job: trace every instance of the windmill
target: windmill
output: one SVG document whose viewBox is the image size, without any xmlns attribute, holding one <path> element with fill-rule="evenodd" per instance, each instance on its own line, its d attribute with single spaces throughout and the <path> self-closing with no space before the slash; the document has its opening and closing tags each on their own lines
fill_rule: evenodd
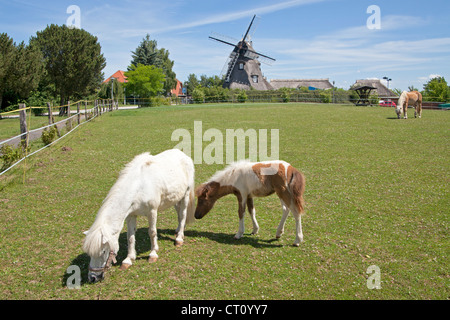
<svg viewBox="0 0 450 320">
<path fill-rule="evenodd" d="M 233 49 L 228 58 L 221 73 L 224 77 L 224 87 L 232 89 L 243 89 L 247 90 L 252 87 L 258 90 L 270 90 L 272 87 L 263 76 L 260 68 L 261 62 L 271 65 L 269 64 L 276 60 L 263 54 L 257 52 L 253 49 L 252 44 L 251 37 L 255 29 L 255 21 L 256 15 L 254 15 L 246 32 L 242 39 L 236 45 L 228 41 L 222 36 L 209 36 L 210 39 L 232 46 Z"/>
</svg>

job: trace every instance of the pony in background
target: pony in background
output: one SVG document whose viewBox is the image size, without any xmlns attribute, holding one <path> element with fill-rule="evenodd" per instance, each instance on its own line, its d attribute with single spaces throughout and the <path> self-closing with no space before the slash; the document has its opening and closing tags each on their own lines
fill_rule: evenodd
<svg viewBox="0 0 450 320">
<path fill-rule="evenodd" d="M 404 115 L 404 119 L 407 119 L 407 109 L 409 105 L 411 105 L 415 107 L 415 117 L 419 116 L 419 118 L 421 118 L 422 112 L 422 96 L 420 92 L 416 91 L 406 92 L 408 91 L 403 91 L 401 94 L 396 107 L 396 111 L 398 119 L 400 119 L 400 116 L 402 112 Z"/>
<path fill-rule="evenodd" d="M 83 249 L 91 258 L 89 266 L 88 279 L 91 283 L 102 280 L 105 272 L 115 260 L 119 247 L 118 239 L 126 219 L 127 227 L 128 255 L 122 263 L 121 269 L 128 269 L 136 258 L 135 243 L 136 219 L 139 215 L 147 217 L 149 224 L 149 234 L 151 242 L 151 250 L 148 262 L 155 262 L 158 257 L 157 230 L 156 225 L 158 212 L 175 205 L 178 216 L 178 224 L 175 243 L 178 247 L 183 244 L 185 224 L 195 220 L 194 216 L 195 202 L 194 167 L 192 159 L 176 148 L 153 156 L 148 153 L 137 155 L 121 172 L 118 179 L 109 192 L 97 214 L 95 221 L 87 233 L 83 245 Z"/>
<path fill-rule="evenodd" d="M 195 218 L 201 219 L 211 210 L 218 199 L 229 194 L 234 194 L 238 201 L 239 229 L 234 239 L 240 239 L 244 233 L 244 217 L 247 206 L 253 225 L 253 230 L 252 234 L 257 234 L 259 227 L 256 219 L 253 201 L 253 197 L 264 197 L 276 193 L 280 200 L 283 212 L 281 220 L 276 233 L 276 238 L 280 238 L 284 231 L 285 221 L 290 210 L 296 221 L 296 237 L 293 245 L 298 247 L 303 238 L 301 223 L 301 216 L 304 211 L 304 204 L 303 195 L 305 187 L 305 179 L 304 175 L 288 163 L 280 160 L 259 162 L 251 162 L 243 160 L 231 164 L 223 170 L 216 173 L 205 183 L 199 186 L 196 190 L 196 196 L 198 197 L 197 206 L 195 212 Z"/>
</svg>

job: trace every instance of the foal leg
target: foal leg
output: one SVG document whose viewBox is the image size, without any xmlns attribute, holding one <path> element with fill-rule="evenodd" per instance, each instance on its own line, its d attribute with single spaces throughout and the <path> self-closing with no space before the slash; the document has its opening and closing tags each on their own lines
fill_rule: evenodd
<svg viewBox="0 0 450 320">
<path fill-rule="evenodd" d="M 282 207 L 283 212 L 281 220 L 279 225 L 277 229 L 276 236 L 277 239 L 281 238 L 281 236 L 284 232 L 284 228 L 287 217 L 289 213 L 289 209 L 286 205 L 283 200 L 280 199 L 280 200 Z"/>
<path fill-rule="evenodd" d="M 253 228 L 252 235 L 256 235 L 257 234 L 259 230 L 259 226 L 256 219 L 256 215 L 254 206 L 253 202 L 253 198 L 250 196 L 248 196 L 247 199 L 247 206 L 250 216 L 252 220 Z"/>
<path fill-rule="evenodd" d="M 136 216 L 132 215 L 130 215 L 126 218 L 127 228 L 127 235 L 128 249 L 128 253 L 126 259 L 124 259 L 120 268 L 121 270 L 125 270 L 129 268 L 132 264 L 132 263 L 136 258 L 135 244 L 136 222 Z"/>
<path fill-rule="evenodd" d="M 177 229 L 175 230 L 176 234 L 176 236 L 175 245 L 178 247 L 182 245 L 184 241 L 184 231 L 186 223 L 186 219 L 188 203 L 189 199 L 189 194 L 187 194 L 175 207 L 177 211 L 178 217 L 178 224 L 179 222 Z"/>
<path fill-rule="evenodd" d="M 239 228 L 237 234 L 233 237 L 236 239 L 240 239 L 243 235 L 245 230 L 244 219 L 245 215 L 246 201 L 247 197 L 238 197 L 239 207 L 238 211 L 239 215 Z"/>
<path fill-rule="evenodd" d="M 155 209 L 151 209 L 150 214 L 148 217 L 149 225 L 149 233 L 151 244 L 151 250 L 148 261 L 150 263 L 156 262 L 158 258 L 157 252 L 159 249 L 157 242 L 157 230 L 156 226 L 157 220 L 157 210 Z"/>
<path fill-rule="evenodd" d="M 296 222 L 296 237 L 294 242 L 293 245 L 294 246 L 298 247 L 303 240 L 302 226 L 301 223 L 301 214 L 299 213 L 298 212 L 295 207 L 291 207 L 291 211 L 293 215 Z"/>
</svg>

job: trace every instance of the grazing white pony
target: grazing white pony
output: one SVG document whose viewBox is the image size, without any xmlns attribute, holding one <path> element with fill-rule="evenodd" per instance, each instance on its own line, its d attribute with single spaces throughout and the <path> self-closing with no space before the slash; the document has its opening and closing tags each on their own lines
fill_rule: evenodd
<svg viewBox="0 0 450 320">
<path fill-rule="evenodd" d="M 304 175 L 288 163 L 281 160 L 260 162 L 250 162 L 245 160 L 233 163 L 223 170 L 218 172 L 211 177 L 209 181 L 199 186 L 196 190 L 196 195 L 198 199 L 194 218 L 201 219 L 211 210 L 218 199 L 229 194 L 234 194 L 237 198 L 239 205 L 238 211 L 239 217 L 239 229 L 234 239 L 240 239 L 244 233 L 244 217 L 246 204 L 253 223 L 253 230 L 252 234 L 257 234 L 259 227 L 255 215 L 255 209 L 253 203 L 253 197 L 264 197 L 276 193 L 281 202 L 283 213 L 281 220 L 276 233 L 276 238 L 280 238 L 283 232 L 286 219 L 290 210 L 296 221 L 296 237 L 293 245 L 298 247 L 303 238 L 301 223 L 301 215 L 304 211 L 304 204 L 303 195 L 305 187 L 305 179 Z"/>
<path fill-rule="evenodd" d="M 157 230 L 156 225 L 158 212 L 174 206 L 178 214 L 178 226 L 176 230 L 176 238 L 175 243 L 178 247 L 183 244 L 185 224 L 194 221 L 195 198 L 194 191 L 194 167 L 192 159 L 176 148 L 153 156 L 148 153 L 144 153 L 137 156 L 122 170 L 118 179 L 109 192 L 97 214 L 95 221 L 86 234 L 83 249 L 91 258 L 89 267 L 88 280 L 94 282 L 103 279 L 104 271 L 110 267 L 119 249 L 118 239 L 126 219 L 127 223 L 128 254 L 120 269 L 128 269 L 136 258 L 135 243 L 136 219 L 138 215 L 146 216 L 149 223 L 149 234 L 151 242 L 151 251 L 148 262 L 155 262 L 158 257 Z"/>
<path fill-rule="evenodd" d="M 396 113 L 399 120 L 402 113 L 404 114 L 404 119 L 407 119 L 407 109 L 409 105 L 411 105 L 415 107 L 415 117 L 419 116 L 419 118 L 421 118 L 422 112 L 422 95 L 420 92 L 416 91 L 406 92 L 408 91 L 403 91 L 401 94 L 396 107 Z"/>
</svg>

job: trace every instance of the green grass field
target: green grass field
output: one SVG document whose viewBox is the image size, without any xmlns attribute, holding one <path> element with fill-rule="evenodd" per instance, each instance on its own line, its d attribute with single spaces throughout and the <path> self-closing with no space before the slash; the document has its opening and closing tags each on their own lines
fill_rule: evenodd
<svg viewBox="0 0 450 320">
<path fill-rule="evenodd" d="M 414 119 L 412 110 L 408 120 L 397 120 L 393 108 L 295 104 L 246 104 L 148 108 L 109 113 L 82 126 L 51 147 L 35 155 L 0 178 L 0 295 L 2 299 L 449 299 L 449 177 L 450 159 L 449 128 L 450 112 L 424 110 L 422 119 Z M 146 219 L 138 218 L 137 247 L 138 259 L 128 271 L 120 271 L 118 263 L 109 270 L 104 281 L 96 284 L 86 284 L 89 258 L 82 250 L 83 232 L 90 227 L 102 202 L 124 165 L 140 152 L 149 151 L 154 154 L 173 147 L 179 142 L 171 142 L 171 133 L 178 128 L 186 128 L 193 134 L 194 120 L 201 120 L 203 129 L 216 128 L 225 134 L 226 129 L 279 129 L 280 157 L 304 172 L 307 179 L 305 197 L 307 214 L 302 218 L 304 241 L 299 248 L 291 247 L 294 238 L 294 219 L 289 215 L 283 237 L 275 241 L 275 232 L 282 214 L 277 196 L 254 199 L 260 230 L 259 235 L 251 236 L 251 220 L 246 216 L 246 233 L 240 241 L 232 239 L 238 227 L 237 201 L 233 195 L 219 200 L 209 215 L 187 227 L 185 245 L 177 249 L 174 244 L 177 221 L 174 208 L 158 214 L 159 260 L 153 264 L 146 263 L 150 248 Z M 196 165 L 196 184 L 203 182 L 226 164 L 203 164 Z M 70 289 L 65 285 L 69 275 L 65 270 L 71 265 L 80 266 L 82 274 L 81 289 Z M 372 265 L 380 267 L 381 289 L 368 289 L 366 270 Z M 119 262 L 126 257 L 126 226 L 120 236 Z"/>
</svg>

